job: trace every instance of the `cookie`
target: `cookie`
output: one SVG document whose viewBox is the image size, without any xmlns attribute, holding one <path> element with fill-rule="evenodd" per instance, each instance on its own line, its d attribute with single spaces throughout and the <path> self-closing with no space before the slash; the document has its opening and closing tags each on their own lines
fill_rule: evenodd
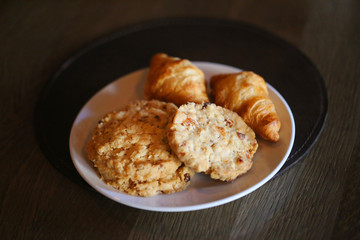
<svg viewBox="0 0 360 240">
<path fill-rule="evenodd" d="M 100 120 L 95 128 L 86 148 L 88 157 L 99 171 L 102 179 L 108 184 L 120 190 L 132 195 L 139 196 L 151 196 L 163 193 L 167 194 L 183 190 L 188 186 L 191 178 L 195 172 L 184 165 L 172 151 L 168 143 L 167 136 L 167 125 L 178 108 L 173 104 L 162 102 L 155 100 L 148 101 L 144 100 L 139 100 L 130 104 L 123 110 L 110 112 Z"/>
<path fill-rule="evenodd" d="M 209 103 L 201 104 L 189 103 L 179 107 L 172 121 L 169 125 L 168 137 L 170 146 L 185 165 L 193 169 L 197 172 L 204 172 L 210 175 L 211 178 L 226 181 L 232 181 L 240 175 L 245 173 L 252 167 L 252 159 L 258 147 L 254 132 L 243 120 L 238 114 L 222 107 Z"/>
</svg>

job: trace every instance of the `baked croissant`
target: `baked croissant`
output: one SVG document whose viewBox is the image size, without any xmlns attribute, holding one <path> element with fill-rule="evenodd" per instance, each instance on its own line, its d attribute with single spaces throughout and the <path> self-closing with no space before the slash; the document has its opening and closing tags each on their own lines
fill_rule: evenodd
<svg viewBox="0 0 360 240">
<path fill-rule="evenodd" d="M 279 138 L 279 131 L 281 124 L 275 110 L 275 107 L 268 95 L 268 91 L 264 79 L 258 75 L 252 72 L 242 71 L 244 72 L 229 74 L 222 74 L 214 76 L 210 79 L 210 84 L 215 101 L 216 104 L 222 106 L 238 113 L 244 120 L 254 131 L 257 134 L 264 139 L 276 142 Z"/>
<path fill-rule="evenodd" d="M 206 102 L 210 102 L 206 92 L 206 84 L 203 72 L 189 61 L 186 59 L 181 59 L 174 57 L 170 57 L 166 54 L 162 53 L 158 53 L 153 56 L 150 65 L 150 70 L 145 85 L 145 94 L 148 99 L 155 99 L 168 102 L 172 102 L 179 106 L 188 102 L 193 102 L 197 103 Z"/>
</svg>

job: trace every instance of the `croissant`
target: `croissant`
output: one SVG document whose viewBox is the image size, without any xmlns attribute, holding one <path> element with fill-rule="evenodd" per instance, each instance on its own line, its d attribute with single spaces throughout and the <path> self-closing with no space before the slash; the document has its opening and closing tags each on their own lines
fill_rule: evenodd
<svg viewBox="0 0 360 240">
<path fill-rule="evenodd" d="M 193 102 L 197 103 L 206 102 L 210 102 L 206 92 L 206 83 L 203 72 L 188 60 L 175 57 L 170 57 L 166 54 L 162 53 L 158 53 L 153 56 L 151 60 L 149 73 L 145 85 L 145 96 L 149 99 L 155 99 L 163 101 L 172 102 L 179 106 L 188 102 Z"/>
<path fill-rule="evenodd" d="M 210 80 L 210 84 L 215 101 L 216 104 L 222 106 L 238 113 L 244 120 L 254 131 L 257 134 L 264 139 L 275 142 L 279 140 L 279 131 L 281 124 L 276 112 L 275 107 L 268 95 L 268 91 L 264 79 L 260 76 L 252 72 L 242 71 L 244 72 L 229 74 L 222 74 L 213 76 Z"/>
</svg>

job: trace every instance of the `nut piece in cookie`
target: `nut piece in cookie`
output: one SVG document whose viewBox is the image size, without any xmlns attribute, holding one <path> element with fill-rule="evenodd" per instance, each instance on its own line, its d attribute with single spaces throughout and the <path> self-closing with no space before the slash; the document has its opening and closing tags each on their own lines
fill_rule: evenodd
<svg viewBox="0 0 360 240">
<path fill-rule="evenodd" d="M 194 169 L 197 172 L 204 172 L 210 175 L 211 178 L 226 181 L 232 181 L 240 175 L 245 173 L 252 167 L 252 159 L 258 147 L 254 132 L 243 120 L 238 114 L 222 107 L 211 104 L 201 104 L 189 103 L 179 107 L 172 121 L 169 125 L 168 137 L 170 145 L 181 161 L 187 166 Z"/>
<path fill-rule="evenodd" d="M 171 193 L 183 190 L 188 186 L 195 172 L 184 165 L 171 150 L 167 138 L 167 129 L 168 123 L 178 108 L 174 104 L 162 102 L 155 100 L 150 101 L 140 100 L 128 105 L 124 110 L 111 112 L 102 118 L 95 128 L 92 136 L 86 148 L 88 157 L 99 171 L 102 179 L 108 184 L 120 190 L 132 195 L 139 196 L 151 196 L 163 193 Z"/>
</svg>

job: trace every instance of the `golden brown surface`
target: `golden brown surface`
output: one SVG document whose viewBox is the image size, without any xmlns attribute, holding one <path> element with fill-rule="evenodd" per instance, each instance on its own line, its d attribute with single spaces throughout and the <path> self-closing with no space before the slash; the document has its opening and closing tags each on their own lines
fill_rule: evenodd
<svg viewBox="0 0 360 240">
<path fill-rule="evenodd" d="M 268 95 L 266 84 L 263 78 L 252 72 L 243 71 L 243 72 L 232 74 L 222 74 L 211 77 L 210 84 L 212 90 L 212 95 L 214 96 L 216 104 L 237 112 L 254 131 L 263 138 L 275 142 L 279 140 L 279 130 L 281 125 L 274 106 Z"/>
<path fill-rule="evenodd" d="M 155 54 L 151 60 L 149 74 L 145 86 L 145 94 L 148 99 L 156 99 L 169 102 L 172 102 L 179 106 L 184 103 L 191 102 L 200 103 L 209 101 L 206 91 L 206 84 L 204 76 L 201 70 L 194 65 L 187 59 L 180 59 L 175 57 L 171 57 L 163 53 Z"/>
<path fill-rule="evenodd" d="M 105 115 L 99 122 L 95 128 L 91 138 L 87 145 L 86 151 L 89 158 L 100 173 L 102 180 L 117 189 L 132 195 L 145 197 L 152 196 L 159 194 L 168 194 L 184 190 L 190 184 L 190 180 L 194 174 L 194 171 L 184 166 L 177 156 L 172 152 L 166 137 L 168 123 L 178 108 L 174 104 L 162 102 L 155 100 L 148 101 L 144 100 L 131 102 L 124 110 L 111 112 Z"/>
</svg>

